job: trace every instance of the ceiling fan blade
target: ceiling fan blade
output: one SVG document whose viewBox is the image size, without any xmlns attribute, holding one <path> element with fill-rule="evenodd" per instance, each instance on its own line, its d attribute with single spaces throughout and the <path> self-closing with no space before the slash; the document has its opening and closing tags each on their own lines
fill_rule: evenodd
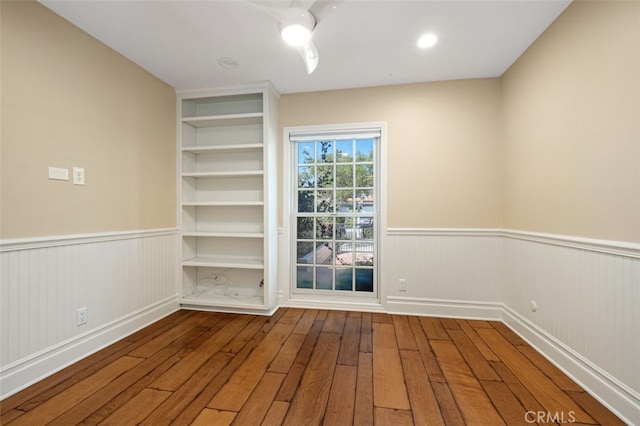
<svg viewBox="0 0 640 426">
<path fill-rule="evenodd" d="M 334 10 L 344 2 L 344 0 L 317 0 L 310 6 L 309 10 L 316 20 L 316 24 L 322 20 Z"/>
<path fill-rule="evenodd" d="M 290 7 L 284 8 L 268 6 L 254 1 L 247 0 L 247 3 L 257 9 L 273 18 L 283 26 L 293 23 L 299 23 L 303 24 L 311 30 L 315 27 L 316 21 L 312 14 L 311 14 L 305 9 L 297 7 Z"/>
<path fill-rule="evenodd" d="M 308 74 L 311 74 L 316 68 L 319 62 L 319 57 L 317 49 L 311 41 L 309 41 L 303 45 L 298 47 L 298 51 L 300 54 L 303 60 Z"/>
</svg>

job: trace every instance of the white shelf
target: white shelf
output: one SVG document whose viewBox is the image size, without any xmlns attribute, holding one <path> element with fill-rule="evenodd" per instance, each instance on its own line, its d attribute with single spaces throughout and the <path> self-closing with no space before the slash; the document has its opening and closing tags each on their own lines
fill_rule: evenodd
<svg viewBox="0 0 640 426">
<path fill-rule="evenodd" d="M 234 298 L 220 295 L 202 294 L 196 294 L 198 295 L 184 296 L 181 301 L 181 305 L 192 305 L 198 307 L 205 306 L 219 308 L 219 307 L 240 309 L 253 308 L 264 308 L 264 301 L 262 297 L 258 296 L 252 297 Z"/>
<path fill-rule="evenodd" d="M 208 237 L 231 238 L 264 238 L 264 233 L 235 232 L 214 232 L 192 231 L 185 231 L 182 235 L 186 237 Z"/>
<path fill-rule="evenodd" d="M 209 207 L 236 206 L 234 207 L 253 206 L 263 206 L 265 202 L 261 201 L 194 201 L 190 202 L 182 202 L 182 206 Z"/>
<path fill-rule="evenodd" d="M 254 269 L 264 269 L 264 261 L 260 258 L 235 256 L 229 256 L 217 255 L 219 256 L 201 257 L 197 257 L 183 260 L 182 265 L 187 266 L 222 268 Z"/>
<path fill-rule="evenodd" d="M 227 177 L 257 176 L 265 175 L 263 171 L 242 171 L 229 171 L 207 172 L 188 172 L 182 173 L 182 177 L 204 178 Z"/>
<path fill-rule="evenodd" d="M 243 113 L 219 115 L 202 116 L 186 117 L 182 118 L 182 122 L 197 128 L 206 127 L 241 125 L 256 124 L 262 124 L 263 113 L 259 112 L 260 113 Z"/>
<path fill-rule="evenodd" d="M 253 144 L 235 144 L 219 145 L 197 146 L 183 147 L 182 152 L 197 154 L 213 154 L 223 152 L 231 152 L 254 151 L 261 151 L 264 146 L 262 143 L 257 143 Z"/>
</svg>

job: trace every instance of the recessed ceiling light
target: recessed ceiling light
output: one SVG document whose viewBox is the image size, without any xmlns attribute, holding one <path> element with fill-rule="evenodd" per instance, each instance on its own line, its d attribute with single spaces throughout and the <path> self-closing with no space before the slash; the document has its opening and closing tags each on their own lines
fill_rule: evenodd
<svg viewBox="0 0 640 426">
<path fill-rule="evenodd" d="M 230 57 L 221 57 L 223 58 L 219 58 L 218 62 L 220 66 L 221 66 L 228 69 L 232 69 L 237 68 L 238 64 L 238 62 L 234 59 Z"/>
<path fill-rule="evenodd" d="M 437 43 L 438 39 L 438 37 L 434 34 L 430 33 L 422 35 L 418 40 L 417 43 L 418 47 L 424 49 L 432 47 Z"/>
</svg>

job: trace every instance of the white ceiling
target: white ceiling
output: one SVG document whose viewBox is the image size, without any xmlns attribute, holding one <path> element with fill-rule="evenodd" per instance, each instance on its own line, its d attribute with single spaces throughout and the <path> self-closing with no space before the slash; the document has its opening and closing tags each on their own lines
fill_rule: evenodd
<svg viewBox="0 0 640 426">
<path fill-rule="evenodd" d="M 569 4 L 570 0 L 431 1 L 427 0 L 346 0 L 317 26 L 312 37 L 320 56 L 319 67 L 309 76 L 296 50 L 282 42 L 275 20 L 242 0 L 146 0 L 142 1 L 102 0 L 40 0 L 43 4 L 178 90 L 195 88 L 234 85 L 270 80 L 281 93 L 287 93 L 432 81 L 500 76 L 555 19 Z M 439 43 L 428 51 L 416 48 L 416 39 L 424 32 L 435 32 L 439 37 Z M 234 58 L 239 65 L 234 70 L 221 67 L 217 61 L 223 57 Z M 288 0 L 270 0 L 276 5 L 288 4 Z"/>
</svg>

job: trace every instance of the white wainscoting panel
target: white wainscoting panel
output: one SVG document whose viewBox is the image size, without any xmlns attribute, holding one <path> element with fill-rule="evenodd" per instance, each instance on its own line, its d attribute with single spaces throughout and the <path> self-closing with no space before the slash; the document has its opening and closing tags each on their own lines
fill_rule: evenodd
<svg viewBox="0 0 640 426">
<path fill-rule="evenodd" d="M 632 424 L 640 424 L 640 251 L 637 245 L 597 243 L 580 239 L 509 231 L 505 231 L 503 245 L 503 301 L 505 305 L 505 322 L 551 359 L 562 369 L 596 395 L 612 409 Z M 532 310 L 532 300 L 537 306 Z"/>
<path fill-rule="evenodd" d="M 0 393 L 5 397 L 71 363 L 178 309 L 178 233 L 176 229 L 74 236 L 55 238 L 1 241 L 0 247 Z M 77 309 L 87 307 L 87 324 L 76 325 Z"/>
<path fill-rule="evenodd" d="M 386 308 L 388 312 L 470 318 L 497 319 L 501 318 L 501 279 L 502 257 L 500 230 L 484 229 L 398 229 L 392 228 L 387 231 L 387 245 L 384 249 L 385 263 L 383 282 L 386 292 Z M 406 279 L 406 292 L 399 289 L 399 279 Z"/>
</svg>

